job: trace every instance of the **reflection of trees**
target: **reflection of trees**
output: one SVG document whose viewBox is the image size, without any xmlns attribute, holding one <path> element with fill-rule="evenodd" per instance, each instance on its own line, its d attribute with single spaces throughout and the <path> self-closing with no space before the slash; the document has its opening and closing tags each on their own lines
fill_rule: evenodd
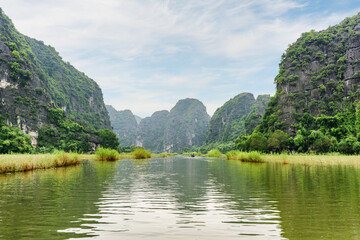
<svg viewBox="0 0 360 240">
<path fill-rule="evenodd" d="M 277 205 L 271 197 L 271 189 L 269 189 L 266 182 L 269 175 L 268 166 L 265 164 L 243 163 L 239 161 L 213 161 L 210 165 L 210 175 L 219 191 L 227 198 L 226 201 L 232 204 L 226 205 L 229 209 L 238 211 L 240 218 L 250 218 L 252 217 L 243 215 L 258 215 L 258 218 L 265 220 L 264 222 L 271 223 L 278 223 L 279 217 L 275 213 L 277 209 Z M 258 211 L 255 214 L 253 210 Z"/>
<path fill-rule="evenodd" d="M 360 233 L 360 186 L 359 169 L 348 166 L 294 166 L 273 166 L 274 173 L 282 173 L 271 177 L 270 186 L 273 190 L 273 196 L 277 199 L 282 220 L 282 226 L 284 233 L 284 237 L 291 239 L 299 238 L 304 239 L 359 239 Z"/>
<path fill-rule="evenodd" d="M 215 161 L 210 164 L 210 173 L 217 186 L 234 201 L 233 207 L 239 210 L 252 206 L 262 208 L 266 205 L 271 204 L 280 211 L 281 225 L 284 237 L 291 239 L 358 239 L 360 234 L 360 170 L 349 166 L 313 166 L 270 164 L 251 164 L 234 161 L 221 162 Z"/>
<path fill-rule="evenodd" d="M 76 222 L 86 214 L 98 213 L 98 209 L 95 203 L 100 199 L 102 190 L 106 185 L 108 180 L 112 178 L 115 169 L 114 164 L 94 162 L 96 163 L 84 162 L 82 166 L 44 170 L 0 176 L 0 239 L 21 239 L 25 238 L 48 239 L 65 239 L 76 236 L 72 233 L 60 233 L 56 231 L 71 228 L 78 228 L 84 222 Z M 100 167 L 94 166 L 104 164 Z"/>
</svg>

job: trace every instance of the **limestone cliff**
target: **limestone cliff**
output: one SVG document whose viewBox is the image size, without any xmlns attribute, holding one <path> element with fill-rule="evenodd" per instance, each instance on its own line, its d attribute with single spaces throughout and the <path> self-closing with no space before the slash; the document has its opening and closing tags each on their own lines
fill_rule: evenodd
<svg viewBox="0 0 360 240">
<path fill-rule="evenodd" d="M 170 112 L 165 110 L 156 112 L 150 117 L 142 119 L 138 128 L 137 145 L 148 149 L 155 152 L 182 152 L 185 148 L 189 148 L 194 145 L 202 145 L 206 138 L 206 132 L 210 118 L 206 111 L 206 107 L 198 100 L 189 98 L 181 100 L 172 108 Z"/>
<path fill-rule="evenodd" d="M 242 135 L 251 134 L 254 129 L 258 124 L 261 118 L 264 113 L 268 102 L 271 95 L 258 95 L 256 101 L 252 93 L 241 93 L 228 101 L 221 107 L 217 109 L 211 119 L 209 124 L 209 128 L 207 132 L 207 136 L 206 143 L 213 143 L 217 142 L 219 143 L 232 141 Z"/>
<path fill-rule="evenodd" d="M 302 34 L 300 38 L 287 49 L 281 60 L 279 74 L 275 79 L 276 87 L 276 94 L 270 101 L 269 106 L 258 129 L 263 132 L 271 132 L 277 129 L 281 129 L 293 135 L 297 132 L 299 120 L 306 114 L 317 117 L 323 114 L 331 116 L 344 110 L 347 106 L 352 104 L 356 101 L 360 100 L 360 90 L 359 86 L 360 76 L 360 14 L 346 19 L 339 24 L 319 32 L 312 31 Z"/>
<path fill-rule="evenodd" d="M 89 125 L 97 129 L 110 127 L 110 121 L 104 104 L 101 90 L 95 82 L 69 64 L 64 62 L 54 48 L 44 45 L 43 42 L 32 39 L 21 34 L 17 31 L 9 18 L 0 10 L 0 114 L 5 121 L 9 125 L 19 126 L 24 132 L 33 136 L 34 141 L 37 136 L 39 127 L 48 122 L 48 109 L 60 108 L 64 110 L 64 114 L 69 118 L 86 125 Z"/>
<path fill-rule="evenodd" d="M 119 140 L 120 144 L 120 146 L 128 146 L 135 145 L 136 143 L 136 136 L 138 124 L 133 113 L 129 110 L 118 111 L 110 105 L 106 105 L 107 110 L 109 114 L 111 123 L 113 130 L 113 131 L 117 136 Z"/>
</svg>

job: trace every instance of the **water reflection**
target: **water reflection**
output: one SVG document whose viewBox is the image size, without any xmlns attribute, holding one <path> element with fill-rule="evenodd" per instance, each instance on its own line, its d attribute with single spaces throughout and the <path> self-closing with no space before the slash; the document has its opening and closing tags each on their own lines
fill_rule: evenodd
<svg viewBox="0 0 360 240">
<path fill-rule="evenodd" d="M 66 239 L 72 237 L 88 236 L 85 234 L 74 234 L 73 232 L 64 234 L 59 234 L 58 229 L 66 229 L 72 227 L 84 228 L 79 221 L 84 215 L 84 213 L 98 213 L 96 203 L 100 197 L 105 183 L 114 173 L 115 168 L 110 165 L 106 165 L 99 167 L 89 162 L 84 162 L 82 166 L 55 169 L 34 171 L 25 173 L 0 175 L 0 239 Z"/>
<path fill-rule="evenodd" d="M 79 232 L 96 235 L 100 239 L 116 239 L 120 237 L 127 239 L 183 239 L 187 238 L 196 239 L 262 239 L 267 238 L 280 239 L 281 231 L 279 227 L 280 220 L 278 211 L 275 202 L 265 199 L 269 194 L 260 193 L 255 195 L 248 193 L 249 189 L 242 189 L 240 193 L 223 189 L 228 183 L 219 182 L 219 178 L 228 176 L 227 162 L 223 160 L 210 161 L 206 159 L 196 159 L 174 158 L 162 159 L 158 158 L 143 163 L 130 160 L 122 160 L 117 167 L 117 173 L 110 184 L 106 186 L 101 198 L 97 205 L 99 213 L 87 215 L 82 221 L 89 221 L 94 223 L 82 225 L 89 228 Z"/>
<path fill-rule="evenodd" d="M 187 239 L 353 239 L 360 239 L 360 170 L 350 166 L 313 166 L 270 164 L 254 164 L 218 159 L 157 158 L 143 161 L 123 160 L 116 162 L 84 162 L 81 166 L 6 175 L 0 175 L 0 239 Z"/>
</svg>

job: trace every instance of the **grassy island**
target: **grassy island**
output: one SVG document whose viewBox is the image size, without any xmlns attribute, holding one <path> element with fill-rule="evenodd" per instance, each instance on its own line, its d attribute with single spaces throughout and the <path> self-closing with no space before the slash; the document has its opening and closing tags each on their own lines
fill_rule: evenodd
<svg viewBox="0 0 360 240">
<path fill-rule="evenodd" d="M 73 153 L 58 152 L 54 154 L 38 154 L 34 155 L 26 154 L 10 154 L 0 155 L 0 173 L 20 172 L 33 170 L 36 169 L 46 169 L 65 166 L 76 165 L 81 162 L 81 158 L 79 154 Z"/>
</svg>

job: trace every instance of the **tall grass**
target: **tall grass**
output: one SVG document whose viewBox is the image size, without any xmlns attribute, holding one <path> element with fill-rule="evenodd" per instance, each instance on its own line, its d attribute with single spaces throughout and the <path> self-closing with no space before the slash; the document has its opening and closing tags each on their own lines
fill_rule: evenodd
<svg viewBox="0 0 360 240">
<path fill-rule="evenodd" d="M 119 159 L 120 158 L 119 154 L 116 150 L 107 148 L 105 148 L 99 147 L 101 148 L 97 148 L 95 152 L 96 159 L 102 161 L 114 161 Z"/>
<path fill-rule="evenodd" d="M 209 151 L 206 155 L 208 157 L 212 157 L 217 158 L 224 157 L 224 153 L 223 155 L 218 149 L 213 149 Z"/>
<path fill-rule="evenodd" d="M 44 169 L 75 165 L 79 164 L 81 161 L 78 154 L 72 153 L 59 152 L 54 154 L 40 154 L 34 155 L 18 154 L 20 155 L 12 154 L 0 155 L 0 173 L 21 172 L 33 170 L 38 169 Z"/>
<path fill-rule="evenodd" d="M 139 148 L 135 149 L 132 153 L 133 158 L 138 159 L 142 159 L 151 158 L 151 153 L 147 150 L 143 148 Z"/>
<path fill-rule="evenodd" d="M 360 156 L 356 155 L 350 155 L 328 154 L 323 155 L 307 154 L 288 154 L 284 153 L 278 154 L 264 154 L 257 152 L 247 152 L 235 151 L 231 151 L 226 153 L 227 159 L 232 160 L 238 160 L 246 162 L 266 162 L 288 164 L 300 164 L 309 166 L 316 165 L 349 165 L 356 166 L 360 167 Z"/>
<path fill-rule="evenodd" d="M 232 160 L 239 160 L 245 162 L 256 162 L 261 163 L 259 162 L 264 162 L 264 160 L 261 153 L 256 151 L 249 152 L 233 151 L 229 151 L 231 152 L 227 152 L 226 155 L 227 159 Z"/>
</svg>

